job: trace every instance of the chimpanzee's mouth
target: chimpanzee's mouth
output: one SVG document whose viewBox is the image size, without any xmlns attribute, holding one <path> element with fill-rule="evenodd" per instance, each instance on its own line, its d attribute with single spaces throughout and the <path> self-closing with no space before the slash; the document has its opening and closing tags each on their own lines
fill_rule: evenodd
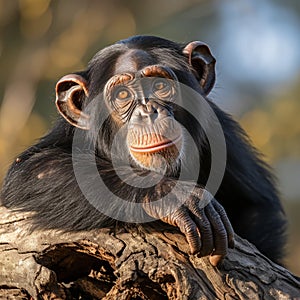
<svg viewBox="0 0 300 300">
<path fill-rule="evenodd" d="M 142 147 L 130 146 L 130 150 L 133 152 L 138 153 L 151 153 L 158 152 L 164 150 L 173 146 L 177 148 L 181 141 L 181 136 L 179 136 L 173 140 L 166 139 L 158 143 L 146 146 L 147 147 Z"/>
</svg>

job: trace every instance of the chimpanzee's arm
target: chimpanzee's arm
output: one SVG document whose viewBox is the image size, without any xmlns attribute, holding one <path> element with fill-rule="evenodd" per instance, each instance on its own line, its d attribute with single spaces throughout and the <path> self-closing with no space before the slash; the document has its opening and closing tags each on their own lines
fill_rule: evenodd
<svg viewBox="0 0 300 300">
<path fill-rule="evenodd" d="M 156 172 L 151 172 L 151 178 L 158 183 L 153 187 L 139 188 L 149 185 L 146 180 L 149 171 L 139 169 L 135 170 L 127 166 L 112 167 L 111 163 L 100 158 L 96 158 L 97 165 L 93 166 L 94 158 L 88 154 L 83 154 L 77 159 L 72 159 L 72 154 L 59 148 L 52 148 L 30 155 L 26 154 L 18 158 L 9 171 L 4 183 L 1 196 L 2 204 L 8 207 L 36 213 L 33 219 L 34 226 L 45 228 L 58 228 L 68 230 L 79 230 L 97 228 L 113 224 L 114 220 L 96 209 L 98 203 L 106 201 L 108 211 L 114 209 L 117 217 L 119 212 L 134 213 L 136 212 L 127 208 L 128 201 L 143 202 L 143 210 L 147 215 L 178 227 L 185 235 L 190 245 L 192 253 L 200 252 L 201 255 L 208 255 L 214 252 L 211 261 L 215 266 L 226 253 L 228 246 L 233 246 L 233 233 L 230 223 L 224 210 L 214 199 L 205 203 L 208 193 L 200 187 L 189 182 L 179 182 L 175 179 L 164 177 Z M 78 185 L 78 180 L 82 180 L 81 185 L 85 186 L 89 193 L 84 195 Z M 165 206 L 158 205 L 155 201 L 165 196 L 167 201 Z M 114 202 L 117 196 L 121 198 L 120 206 L 110 207 Z M 96 166 L 103 181 L 102 186 L 98 173 L 92 168 Z M 126 183 L 117 176 L 116 172 L 125 178 Z M 135 182 L 135 187 L 131 186 L 129 182 Z M 74 168 L 77 172 L 77 180 L 74 174 Z M 107 192 L 107 187 L 112 193 Z"/>
</svg>

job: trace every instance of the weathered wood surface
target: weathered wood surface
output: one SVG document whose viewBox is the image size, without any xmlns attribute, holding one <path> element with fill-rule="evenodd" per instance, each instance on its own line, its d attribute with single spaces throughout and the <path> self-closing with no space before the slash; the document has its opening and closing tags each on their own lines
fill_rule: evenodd
<svg viewBox="0 0 300 300">
<path fill-rule="evenodd" d="M 221 266 L 217 268 L 212 267 L 206 258 L 200 258 L 187 254 L 189 249 L 184 237 L 173 228 L 166 226 L 161 233 L 149 226 L 142 226 L 133 228 L 103 229 L 84 232 L 65 233 L 52 230 L 30 232 L 29 214 L 10 212 L 0 206 L 0 299 L 137 299 L 252 299 L 300 299 L 300 282 L 290 272 L 266 259 L 253 245 L 236 236 L 236 248 L 231 250 Z"/>
</svg>

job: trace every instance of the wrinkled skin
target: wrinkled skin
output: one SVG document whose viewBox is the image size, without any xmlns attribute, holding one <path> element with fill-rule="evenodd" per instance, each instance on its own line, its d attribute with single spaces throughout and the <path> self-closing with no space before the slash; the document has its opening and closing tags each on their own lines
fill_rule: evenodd
<svg viewBox="0 0 300 300">
<path fill-rule="evenodd" d="M 88 192 L 94 203 L 109 203 L 116 195 L 126 200 L 123 204 L 137 202 L 142 204 L 143 214 L 175 226 L 185 235 L 192 253 L 202 256 L 209 255 L 211 263 L 215 266 L 223 259 L 229 248 L 234 246 L 233 231 L 252 242 L 264 254 L 279 264 L 282 260 L 285 241 L 286 220 L 277 192 L 275 181 L 267 165 L 262 161 L 239 124 L 207 98 L 215 83 L 215 60 L 206 44 L 198 41 L 182 44 L 151 36 L 136 36 L 107 47 L 97 53 L 84 71 L 67 75 L 60 79 L 56 86 L 56 104 L 60 117 L 49 133 L 43 137 L 34 145 L 20 154 L 7 173 L 1 193 L 1 203 L 9 208 L 35 212 L 32 222 L 37 228 L 58 228 L 64 230 L 85 230 L 115 225 L 116 221 L 104 212 L 100 212 L 87 200 L 75 177 L 72 145 L 76 131 L 83 135 L 81 165 L 83 174 L 82 183 L 88 187 Z M 225 172 L 219 188 L 213 199 L 205 188 L 211 164 L 210 146 L 203 129 L 193 117 L 180 106 L 188 105 L 209 129 L 212 124 L 211 118 L 198 103 L 198 98 L 188 99 L 182 96 L 179 84 L 187 86 L 204 99 L 216 116 L 224 133 L 227 154 Z M 124 183 L 118 176 L 118 172 L 122 173 L 125 179 L 137 184 L 142 182 L 150 173 L 156 184 L 146 188 L 138 188 Z M 114 138 L 118 132 L 117 147 L 118 171 L 113 167 L 111 150 Z M 191 158 L 195 154 L 199 155 L 200 170 L 195 179 L 188 176 L 196 166 Z M 110 115 L 99 130 L 100 115 L 105 111 Z M 99 173 L 111 193 L 99 186 L 97 179 Z M 108 209 L 127 212 L 125 207 L 111 205 Z M 187 146 L 192 140 L 197 148 L 190 154 Z M 90 162 L 96 163 L 98 174 L 91 173 Z M 180 170 L 186 170 L 187 177 L 180 178 Z M 162 206 L 159 202 L 164 196 L 167 200 Z M 192 163 L 184 166 L 184 158 Z M 91 150 L 88 145 L 96 145 Z M 161 226 L 157 225 L 157 230 L 161 230 Z"/>
</svg>

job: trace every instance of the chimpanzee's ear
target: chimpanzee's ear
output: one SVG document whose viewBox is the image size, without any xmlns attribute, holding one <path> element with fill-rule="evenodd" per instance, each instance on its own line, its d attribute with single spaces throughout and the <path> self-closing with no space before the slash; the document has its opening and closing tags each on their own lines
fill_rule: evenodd
<svg viewBox="0 0 300 300">
<path fill-rule="evenodd" d="M 190 65 L 192 66 L 196 73 L 196 77 L 197 77 L 202 88 L 205 94 L 208 95 L 214 85 L 215 81 L 215 65 L 216 61 L 210 51 L 209 47 L 205 44 L 199 41 L 193 41 L 186 45 L 183 50 L 183 54 L 187 56 L 189 60 Z"/>
<path fill-rule="evenodd" d="M 87 81 L 81 76 L 77 74 L 70 74 L 63 77 L 57 82 L 56 87 L 56 105 L 58 110 L 63 117 L 71 124 L 79 128 L 87 130 L 89 129 L 89 116 L 83 113 L 81 109 L 84 99 L 88 96 Z"/>
</svg>

